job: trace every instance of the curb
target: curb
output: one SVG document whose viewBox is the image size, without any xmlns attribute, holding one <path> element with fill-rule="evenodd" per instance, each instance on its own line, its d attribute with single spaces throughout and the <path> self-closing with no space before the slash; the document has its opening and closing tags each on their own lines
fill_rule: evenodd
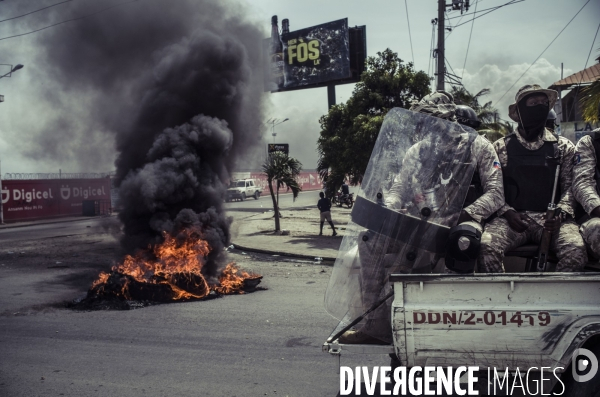
<svg viewBox="0 0 600 397">
<path fill-rule="evenodd" d="M 273 251 L 254 248 L 246 247 L 238 245 L 233 242 L 230 243 L 234 246 L 234 249 L 239 250 L 257 253 L 272 255 L 277 255 L 286 257 L 290 257 L 298 259 L 313 260 L 315 259 L 315 256 L 299 254 L 294 254 L 286 252 L 278 251 Z M 336 258 L 328 257 L 322 257 L 322 262 L 335 262 Z"/>
<path fill-rule="evenodd" d="M 7 229 L 27 227 L 32 226 L 54 224 L 59 223 L 63 223 L 81 221 L 91 220 L 104 217 L 112 217 L 116 215 L 111 215 L 109 216 L 92 216 L 85 218 L 80 217 L 74 218 L 48 220 L 39 222 L 24 223 L 20 223 L 8 224 L 0 225 L 0 230 Z"/>
</svg>

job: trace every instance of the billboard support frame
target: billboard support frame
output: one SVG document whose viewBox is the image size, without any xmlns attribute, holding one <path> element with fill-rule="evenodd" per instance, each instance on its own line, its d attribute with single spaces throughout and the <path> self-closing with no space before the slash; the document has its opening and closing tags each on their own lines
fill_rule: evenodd
<svg viewBox="0 0 600 397">
<path fill-rule="evenodd" d="M 335 84 L 330 84 L 327 86 L 328 104 L 328 109 L 330 109 L 334 106 L 336 105 L 336 95 Z"/>
</svg>

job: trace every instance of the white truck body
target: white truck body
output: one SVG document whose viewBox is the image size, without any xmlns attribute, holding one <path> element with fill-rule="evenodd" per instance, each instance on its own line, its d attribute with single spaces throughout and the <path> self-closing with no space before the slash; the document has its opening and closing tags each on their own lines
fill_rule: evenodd
<svg viewBox="0 0 600 397">
<path fill-rule="evenodd" d="M 394 300 L 392 306 L 392 323 L 395 353 L 405 366 L 471 365 L 502 368 L 559 367 L 568 368 L 572 353 L 593 335 L 600 335 L 600 273 L 526 273 L 472 276 L 442 275 L 393 275 L 390 281 L 394 283 Z"/>
<path fill-rule="evenodd" d="M 549 367 L 548 372 L 564 373 L 570 366 L 573 352 L 600 335 L 600 273 L 514 273 L 510 274 L 457 275 L 453 274 L 394 274 L 389 278 L 394 287 L 391 320 L 394 342 L 393 346 L 379 345 L 343 345 L 335 341 L 324 344 L 323 350 L 333 354 L 372 354 L 393 352 L 402 366 L 411 367 L 440 366 L 444 367 L 479 366 L 482 370 L 493 368 L 525 371 L 529 368 Z M 341 324 L 331 335 L 343 328 Z"/>
</svg>

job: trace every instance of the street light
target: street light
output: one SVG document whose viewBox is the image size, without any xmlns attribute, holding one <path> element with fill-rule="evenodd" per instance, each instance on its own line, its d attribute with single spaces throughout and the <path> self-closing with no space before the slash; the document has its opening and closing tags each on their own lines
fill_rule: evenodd
<svg viewBox="0 0 600 397">
<path fill-rule="evenodd" d="M 6 66 L 10 66 L 11 70 L 7 73 L 1 76 L 0 77 L 0 78 L 7 77 L 11 77 L 11 74 L 16 71 L 23 68 L 24 67 L 22 64 L 18 64 L 13 67 L 13 65 L 9 64 L 0 64 L 1 65 Z"/>
<path fill-rule="evenodd" d="M 0 224 L 4 224 L 3 208 L 2 197 L 2 186 L 1 167 L 0 170 Z M 12 72 L 14 72 L 18 70 L 23 68 L 23 64 L 18 64 L 13 67 L 13 65 L 9 64 L 0 64 L 1 65 L 10 66 L 10 71 L 4 75 L 0 76 L 0 78 L 7 77 L 11 77 Z M 2 94 L 0 102 L 3 102 L 4 98 Z"/>
<path fill-rule="evenodd" d="M 272 132 L 273 140 L 274 144 L 275 142 L 276 132 L 275 134 L 274 128 L 275 126 L 283 123 L 289 120 L 289 118 L 285 118 L 285 119 L 280 121 L 279 119 L 274 118 L 267 121 L 267 124 L 272 124 Z"/>
</svg>

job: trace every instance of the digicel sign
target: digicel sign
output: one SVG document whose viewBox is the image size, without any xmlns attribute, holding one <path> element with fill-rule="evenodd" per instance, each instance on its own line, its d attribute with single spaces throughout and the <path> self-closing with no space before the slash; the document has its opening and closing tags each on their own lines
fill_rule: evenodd
<svg viewBox="0 0 600 397">
<path fill-rule="evenodd" d="M 1 196 L 5 221 L 31 220 L 68 215 L 82 215 L 82 200 L 110 200 L 110 178 L 102 179 L 68 179 L 46 180 L 3 180 Z"/>
</svg>

